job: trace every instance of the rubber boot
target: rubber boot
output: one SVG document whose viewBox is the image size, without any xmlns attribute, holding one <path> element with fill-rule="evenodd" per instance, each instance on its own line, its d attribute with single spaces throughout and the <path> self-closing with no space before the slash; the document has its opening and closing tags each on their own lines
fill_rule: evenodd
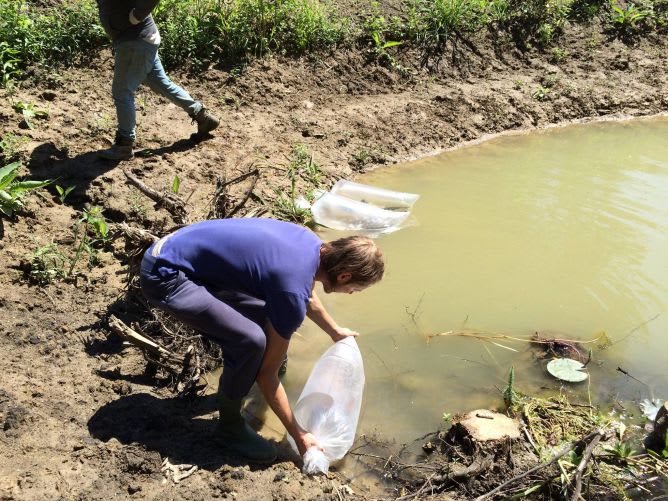
<svg viewBox="0 0 668 501">
<path fill-rule="evenodd" d="M 272 462 L 276 459 L 277 451 L 275 445 L 252 430 L 241 415 L 241 410 L 243 399 L 230 399 L 224 396 L 219 390 L 217 397 L 220 419 L 216 436 L 217 441 L 230 450 L 252 461 L 265 463 Z"/>
<path fill-rule="evenodd" d="M 197 123 L 197 135 L 205 135 L 215 129 L 219 126 L 219 119 L 208 112 L 206 108 L 202 106 L 202 108 L 196 115 L 192 116 L 193 121 Z"/>
<path fill-rule="evenodd" d="M 98 152 L 98 156 L 103 159 L 118 161 L 123 161 L 132 159 L 134 155 L 133 149 L 134 145 L 134 140 L 130 138 L 117 135 L 116 136 L 114 145 L 107 149 Z"/>
</svg>

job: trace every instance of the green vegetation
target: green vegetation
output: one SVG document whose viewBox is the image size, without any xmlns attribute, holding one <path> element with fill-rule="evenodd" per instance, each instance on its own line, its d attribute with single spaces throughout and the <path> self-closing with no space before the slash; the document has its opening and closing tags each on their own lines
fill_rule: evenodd
<svg viewBox="0 0 668 501">
<path fill-rule="evenodd" d="M 21 145 L 29 140 L 24 137 L 15 135 L 11 133 L 7 133 L 0 138 L 0 159 L 6 162 L 12 162 L 18 159 L 20 154 Z"/>
<path fill-rule="evenodd" d="M 28 265 L 26 269 L 27 277 L 29 281 L 41 286 L 47 285 L 55 281 L 66 277 L 66 272 L 65 268 L 68 261 L 67 257 L 61 253 L 56 243 L 52 242 L 43 246 L 38 246 L 36 250 L 29 256 Z"/>
<path fill-rule="evenodd" d="M 47 186 L 52 181 L 19 181 L 16 179 L 17 175 L 17 170 L 21 167 L 21 162 L 15 162 L 0 168 L 0 212 L 8 217 L 12 217 L 15 211 L 24 207 L 22 199 L 27 192 Z"/>
<path fill-rule="evenodd" d="M 65 200 L 70 193 L 75 189 L 75 186 L 61 187 L 60 185 L 56 185 L 55 188 L 58 194 L 58 199 L 61 204 L 64 204 Z"/>
<path fill-rule="evenodd" d="M 515 371 L 513 366 L 510 367 L 508 378 L 508 383 L 506 387 L 503 392 L 503 396 L 505 405 L 509 408 L 513 408 L 517 404 L 519 397 L 514 388 L 515 378 Z"/>
<path fill-rule="evenodd" d="M 276 218 L 301 224 L 314 225 L 309 207 L 315 196 L 316 191 L 322 187 L 322 173 L 320 167 L 314 162 L 313 157 L 304 145 L 294 145 L 289 164 L 285 170 L 290 184 L 290 189 L 288 193 L 278 187 L 274 190 L 276 195 L 271 208 L 272 213 Z"/>
<path fill-rule="evenodd" d="M 181 183 L 181 181 L 178 175 L 175 175 L 172 181 L 171 187 L 170 189 L 173 194 L 177 195 L 179 191 Z"/>
<path fill-rule="evenodd" d="M 402 70 L 388 50 L 400 46 L 421 48 L 427 56 L 437 56 L 451 40 L 467 40 L 475 33 L 487 30 L 508 34 L 521 49 L 534 45 L 548 49 L 561 34 L 568 22 L 586 23 L 597 17 L 622 39 L 655 30 L 664 32 L 668 27 L 668 2 L 664 0 L 450 0 L 403 0 L 401 14 L 389 19 L 382 15 L 379 4 L 372 1 L 359 18 L 339 13 L 327 3 L 316 0 L 229 0 L 163 0 L 153 13 L 162 35 L 161 56 L 166 67 L 186 66 L 196 70 L 224 60 L 234 66 L 250 58 L 273 54 L 299 55 L 309 51 L 332 50 L 341 45 L 371 44 L 371 50 L 380 63 Z M 0 5 L 0 85 L 7 89 L 31 64 L 69 66 L 93 58 L 98 48 L 110 44 L 98 20 L 94 0 L 65 0 L 61 5 L 41 6 L 27 0 L 4 0 Z M 565 54 L 556 49 L 551 55 L 558 62 Z"/>
<path fill-rule="evenodd" d="M 106 221 L 99 207 L 94 207 L 89 210 L 84 210 L 81 217 L 73 226 L 74 238 L 72 244 L 74 255 L 70 257 L 72 252 L 65 252 L 54 242 L 42 246 L 38 245 L 36 249 L 28 256 L 27 262 L 23 268 L 27 280 L 38 285 L 43 286 L 59 280 L 75 279 L 79 274 L 75 269 L 84 254 L 88 254 L 88 266 L 95 266 L 98 262 L 98 247 L 105 244 L 108 239 L 108 229 Z"/>
<path fill-rule="evenodd" d="M 14 110 L 22 113 L 24 122 L 29 129 L 34 129 L 35 127 L 33 119 L 46 119 L 50 116 L 48 110 L 36 108 L 35 104 L 31 102 L 27 103 L 19 101 L 13 104 Z"/>
<path fill-rule="evenodd" d="M 43 8 L 24 0 L 3 0 L 0 4 L 0 67 L 2 71 L 0 78 L 5 87 L 9 80 L 20 77 L 21 71 L 31 64 L 38 63 L 49 67 L 57 64 L 67 66 L 89 58 L 95 53 L 94 49 L 100 47 L 105 39 L 104 31 L 98 23 L 96 3 L 88 0 L 66 1 L 56 6 Z"/>
<path fill-rule="evenodd" d="M 100 208 L 94 207 L 89 210 L 84 209 L 82 216 L 74 227 L 74 246 L 76 250 L 74 258 L 70 262 L 70 266 L 66 274 L 67 278 L 72 276 L 76 265 L 84 251 L 89 255 L 89 264 L 94 265 L 97 261 L 97 251 L 95 247 L 96 244 L 106 242 L 108 235 L 108 226 Z M 93 237 L 89 236 L 89 233 L 93 233 Z"/>
</svg>

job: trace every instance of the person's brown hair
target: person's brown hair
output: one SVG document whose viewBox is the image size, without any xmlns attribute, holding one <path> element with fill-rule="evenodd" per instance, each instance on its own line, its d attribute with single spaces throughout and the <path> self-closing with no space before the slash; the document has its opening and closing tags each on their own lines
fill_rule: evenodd
<svg viewBox="0 0 668 501">
<path fill-rule="evenodd" d="M 350 283 L 366 286 L 371 285 L 381 280 L 384 272 L 384 264 L 382 252 L 370 238 L 362 236 L 351 236 L 328 242 L 323 244 L 320 264 L 331 284 L 337 284 L 337 275 L 347 272 L 352 274 Z"/>
</svg>

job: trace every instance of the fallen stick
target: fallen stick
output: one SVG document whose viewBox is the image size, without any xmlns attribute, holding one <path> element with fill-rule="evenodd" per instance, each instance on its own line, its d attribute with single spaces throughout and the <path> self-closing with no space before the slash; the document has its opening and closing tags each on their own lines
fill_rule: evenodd
<svg viewBox="0 0 668 501">
<path fill-rule="evenodd" d="M 171 193 L 162 194 L 155 190 L 149 187 L 132 174 L 132 173 L 124 169 L 124 173 L 129 182 L 137 188 L 148 197 L 152 199 L 159 206 L 164 206 L 166 210 L 170 213 L 177 224 L 183 224 L 187 223 L 187 214 L 185 202 L 175 194 Z"/>
<path fill-rule="evenodd" d="M 582 477 L 587 465 L 591 458 L 594 449 L 604 435 L 603 430 L 598 430 L 598 434 L 590 441 L 585 450 L 576 471 L 575 482 L 575 487 L 571 501 L 577 501 L 581 498 L 582 482 Z"/>
<path fill-rule="evenodd" d="M 121 321 L 116 316 L 111 315 L 109 319 L 109 325 L 112 330 L 121 337 L 134 345 L 155 355 L 160 359 L 165 359 L 168 361 L 180 364 L 183 364 L 184 360 L 182 356 L 177 355 L 156 342 L 136 332 Z"/>
<path fill-rule="evenodd" d="M 594 437 L 601 434 L 601 430 L 597 430 L 580 439 L 571 443 L 560 452 L 555 455 L 548 461 L 536 466 L 517 476 L 503 483 L 487 493 L 476 498 L 475 501 L 481 501 L 492 497 L 508 486 L 530 475 L 535 472 L 545 468 L 553 464 L 580 444 L 584 442 L 589 442 Z"/>
</svg>

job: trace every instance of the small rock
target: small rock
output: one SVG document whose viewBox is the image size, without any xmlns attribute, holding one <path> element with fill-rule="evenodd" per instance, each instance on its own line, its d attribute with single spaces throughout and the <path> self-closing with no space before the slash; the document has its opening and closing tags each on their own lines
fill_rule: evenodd
<svg viewBox="0 0 668 501">
<path fill-rule="evenodd" d="M 116 393 L 120 395 L 127 395 L 131 393 L 132 393 L 132 388 L 128 382 L 124 381 L 115 381 L 112 386 L 112 390 Z"/>
<path fill-rule="evenodd" d="M 53 101 L 57 96 L 57 94 L 55 92 L 51 91 L 45 91 L 41 93 L 40 97 L 45 100 L 48 101 Z"/>
<path fill-rule="evenodd" d="M 132 495 L 142 490 L 141 486 L 132 484 L 130 484 L 127 486 L 127 490 L 130 495 Z"/>
<path fill-rule="evenodd" d="M 3 430 L 6 431 L 18 428 L 22 424 L 24 423 L 28 414 L 28 410 L 22 407 L 18 406 L 14 406 L 8 408 L 5 414 L 4 422 L 3 426 Z"/>
<path fill-rule="evenodd" d="M 509 438 L 520 438 L 520 432 L 516 421 L 502 414 L 483 409 L 479 409 L 468 413 L 458 420 L 453 423 L 452 432 L 457 433 L 463 432 L 464 435 L 475 441 L 481 442 Z"/>
<path fill-rule="evenodd" d="M 231 472 L 230 477 L 234 479 L 239 480 L 243 479 L 245 476 L 245 474 L 243 470 L 241 469 L 236 469 Z"/>
<path fill-rule="evenodd" d="M 308 100 L 304 100 L 302 103 L 303 107 L 307 109 L 311 109 L 314 107 L 314 103 Z"/>
<path fill-rule="evenodd" d="M 427 453 L 432 453 L 436 448 L 434 444 L 430 441 L 429 441 L 422 445 L 422 449 Z"/>
</svg>

